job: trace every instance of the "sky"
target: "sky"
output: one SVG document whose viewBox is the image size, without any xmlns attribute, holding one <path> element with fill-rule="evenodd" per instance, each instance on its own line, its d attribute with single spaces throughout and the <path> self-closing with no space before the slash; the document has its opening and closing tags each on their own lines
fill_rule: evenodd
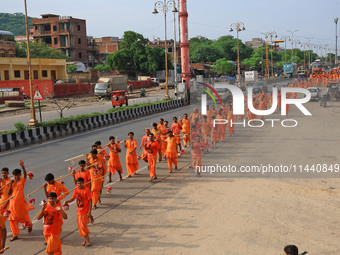
<svg viewBox="0 0 340 255">
<path fill-rule="evenodd" d="M 236 1 L 216 0 L 205 1 L 201 0 L 187 0 L 189 17 L 188 18 L 189 38 L 199 35 L 213 39 L 230 34 L 236 37 L 236 32 L 229 33 L 230 24 L 237 22 L 244 22 L 246 30 L 239 33 L 241 41 L 247 41 L 253 38 L 264 38 L 262 33 L 277 32 L 278 39 L 291 35 L 287 30 L 293 31 L 298 30 L 294 35 L 294 39 L 298 40 L 302 43 L 308 43 L 308 37 L 313 45 L 323 45 L 323 47 L 335 48 L 335 27 L 334 18 L 340 17 L 340 0 L 287 0 L 283 1 L 263 0 L 240 0 Z M 28 15 L 34 17 L 40 17 L 40 14 L 46 14 L 50 13 L 77 18 L 86 19 L 87 25 L 87 35 L 98 37 L 107 36 L 115 36 L 122 37 L 124 31 L 131 30 L 139 33 L 151 40 L 155 38 L 164 39 L 164 16 L 162 12 L 156 15 L 152 14 L 156 0 L 31 0 L 27 0 L 28 10 Z M 24 13 L 24 0 L 1 1 L 0 12 L 14 13 L 19 12 Z M 168 29 L 168 38 L 173 38 L 174 32 L 174 16 L 170 9 L 168 13 L 167 23 Z"/>
</svg>

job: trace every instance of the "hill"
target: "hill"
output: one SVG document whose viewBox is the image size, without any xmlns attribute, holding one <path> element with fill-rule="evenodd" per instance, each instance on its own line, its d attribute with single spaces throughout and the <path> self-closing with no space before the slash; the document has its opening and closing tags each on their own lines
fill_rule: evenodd
<svg viewBox="0 0 340 255">
<path fill-rule="evenodd" d="M 13 13 L 15 14 L 7 13 L 0 13 L 0 30 L 10 31 L 16 35 L 26 35 L 25 15 L 21 13 Z M 33 29 L 32 23 L 32 19 L 34 19 L 34 17 L 28 17 L 29 29 Z"/>
</svg>

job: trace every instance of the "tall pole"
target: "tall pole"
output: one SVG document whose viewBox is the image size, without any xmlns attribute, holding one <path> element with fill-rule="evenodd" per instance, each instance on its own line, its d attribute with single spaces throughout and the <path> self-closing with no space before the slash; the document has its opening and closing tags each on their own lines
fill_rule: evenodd
<svg viewBox="0 0 340 255">
<path fill-rule="evenodd" d="M 287 63 L 286 56 L 287 58 L 286 53 L 286 44 L 287 36 L 285 36 L 285 57 L 284 70 L 284 75 L 286 75 L 286 61 Z"/>
<path fill-rule="evenodd" d="M 177 87 L 177 51 L 176 47 L 177 49 L 176 40 L 176 12 L 174 12 L 174 51 L 173 49 L 174 55 L 174 83 L 176 89 Z"/>
<path fill-rule="evenodd" d="M 271 69 L 272 73 L 271 72 L 273 78 L 274 74 L 274 70 L 273 57 L 273 40 L 272 39 L 273 35 L 271 33 L 270 37 L 271 35 L 271 65 L 272 69 L 271 67 L 272 71 Z"/>
<path fill-rule="evenodd" d="M 181 40 L 180 46 L 181 48 L 181 76 L 183 81 L 185 81 L 188 89 L 188 92 L 190 92 L 190 79 L 191 75 L 190 68 L 189 47 L 188 32 L 188 19 L 187 4 L 187 0 L 180 0 L 180 9 L 179 16 L 180 20 Z"/>
<path fill-rule="evenodd" d="M 266 59 L 265 72 L 267 78 L 268 76 L 269 71 L 268 68 L 268 41 L 266 37 L 265 51 L 266 49 Z"/>
<path fill-rule="evenodd" d="M 338 18 L 336 18 L 334 19 L 335 25 L 335 64 L 339 63 L 338 62 L 337 47 L 337 37 L 338 39 L 337 32 L 337 28 Z"/>
<path fill-rule="evenodd" d="M 36 118 L 34 104 L 34 100 L 32 79 L 31 62 L 30 50 L 29 37 L 28 19 L 27 16 L 27 5 L 26 0 L 24 0 L 25 8 L 25 14 L 26 32 L 27 50 L 28 69 L 29 73 L 29 79 L 30 95 L 30 99 L 31 103 L 30 108 L 31 118 L 29 122 L 29 126 L 33 127 L 37 126 L 38 122 Z"/>
<path fill-rule="evenodd" d="M 164 13 L 165 29 L 165 73 L 166 81 L 165 79 L 166 87 L 166 92 L 165 99 L 169 99 L 168 90 L 168 51 L 167 40 L 167 36 L 166 13 L 166 0 L 164 0 Z"/>
<path fill-rule="evenodd" d="M 239 28 L 237 28 L 237 71 L 238 75 L 237 80 L 238 85 L 239 85 L 241 76 L 240 75 L 240 64 L 239 49 Z"/>
</svg>

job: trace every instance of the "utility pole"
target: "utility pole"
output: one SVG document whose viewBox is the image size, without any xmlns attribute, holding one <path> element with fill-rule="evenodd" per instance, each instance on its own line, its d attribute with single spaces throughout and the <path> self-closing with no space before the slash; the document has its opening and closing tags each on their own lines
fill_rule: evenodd
<svg viewBox="0 0 340 255">
<path fill-rule="evenodd" d="M 337 47 L 337 37 L 338 39 L 337 32 L 337 28 L 338 18 L 336 18 L 334 19 L 335 25 L 335 64 L 339 63 L 338 62 Z"/>
<path fill-rule="evenodd" d="M 28 67 L 29 75 L 29 79 L 30 95 L 30 99 L 31 103 L 30 108 L 31 118 L 29 122 L 29 126 L 34 127 L 36 127 L 38 124 L 35 113 L 33 89 L 32 79 L 31 60 L 30 52 L 29 35 L 28 21 L 27 14 L 27 5 L 26 0 L 24 0 L 25 8 L 25 14 L 26 32 L 27 52 Z"/>
</svg>

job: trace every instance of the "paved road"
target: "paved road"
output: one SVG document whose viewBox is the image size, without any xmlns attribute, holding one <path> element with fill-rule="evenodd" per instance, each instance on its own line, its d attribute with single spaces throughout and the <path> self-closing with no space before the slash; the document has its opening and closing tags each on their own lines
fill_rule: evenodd
<svg viewBox="0 0 340 255">
<path fill-rule="evenodd" d="M 189 106 L 162 113 L 153 115 L 111 126 L 99 129 L 73 136 L 47 142 L 0 154 L 0 166 L 12 169 L 19 167 L 18 160 L 21 159 L 24 161 L 28 171 L 32 171 L 36 177 L 32 180 L 27 182 L 25 190 L 26 194 L 34 190 L 43 184 L 45 175 L 50 172 L 57 177 L 67 174 L 67 169 L 70 164 L 63 161 L 65 160 L 89 152 L 91 146 L 95 141 L 100 140 L 104 143 L 108 142 L 108 137 L 112 135 L 116 136 L 121 141 L 126 138 L 129 131 L 135 132 L 135 137 L 140 138 L 144 135 L 143 128 L 149 128 L 153 122 L 158 122 L 160 117 L 171 121 L 173 116 L 182 117 L 185 112 L 189 110 Z M 31 198 L 35 198 L 38 204 L 44 198 L 43 191 L 39 191 Z M 123 149 L 121 160 L 122 165 L 124 169 L 124 173 L 126 176 L 125 161 L 125 149 Z M 64 180 L 66 187 L 71 188 L 75 185 L 72 182 L 71 178 Z M 33 232 L 34 236 L 39 236 L 41 232 L 41 224 L 39 223 L 39 230 Z M 18 242 L 18 252 L 26 249 Z M 32 218 L 37 212 L 37 210 L 30 212 Z M 140 162 L 140 169 L 145 166 L 144 162 Z M 166 168 L 166 163 L 162 163 L 164 168 Z M 28 236 L 25 232 L 22 236 Z M 114 181 L 118 178 L 116 174 Z M 141 189 L 145 188 L 142 184 Z M 12 253 L 15 254 L 22 254 L 20 253 Z M 137 141 L 140 143 L 140 139 Z M 29 254 L 35 254 L 34 252 Z"/>
<path fill-rule="evenodd" d="M 73 108 L 64 110 L 64 117 L 72 116 L 83 114 L 89 114 L 95 112 L 103 112 L 103 113 L 112 108 L 112 105 L 110 101 L 106 101 L 102 102 L 95 102 L 91 105 L 87 106 Z M 25 124 L 29 122 L 30 118 L 30 113 L 23 114 L 10 116 L 6 116 L 0 117 L 0 131 L 10 130 L 14 129 L 14 123 L 18 122 L 22 122 Z M 149 97 L 133 99 L 130 99 L 129 102 L 130 105 L 144 103 L 159 101 L 164 99 L 164 96 L 151 96 Z M 43 121 L 47 121 L 59 118 L 59 114 L 55 111 L 46 111 L 42 110 L 42 117 Z M 39 121 L 39 112 L 36 108 L 36 116 Z"/>
</svg>

